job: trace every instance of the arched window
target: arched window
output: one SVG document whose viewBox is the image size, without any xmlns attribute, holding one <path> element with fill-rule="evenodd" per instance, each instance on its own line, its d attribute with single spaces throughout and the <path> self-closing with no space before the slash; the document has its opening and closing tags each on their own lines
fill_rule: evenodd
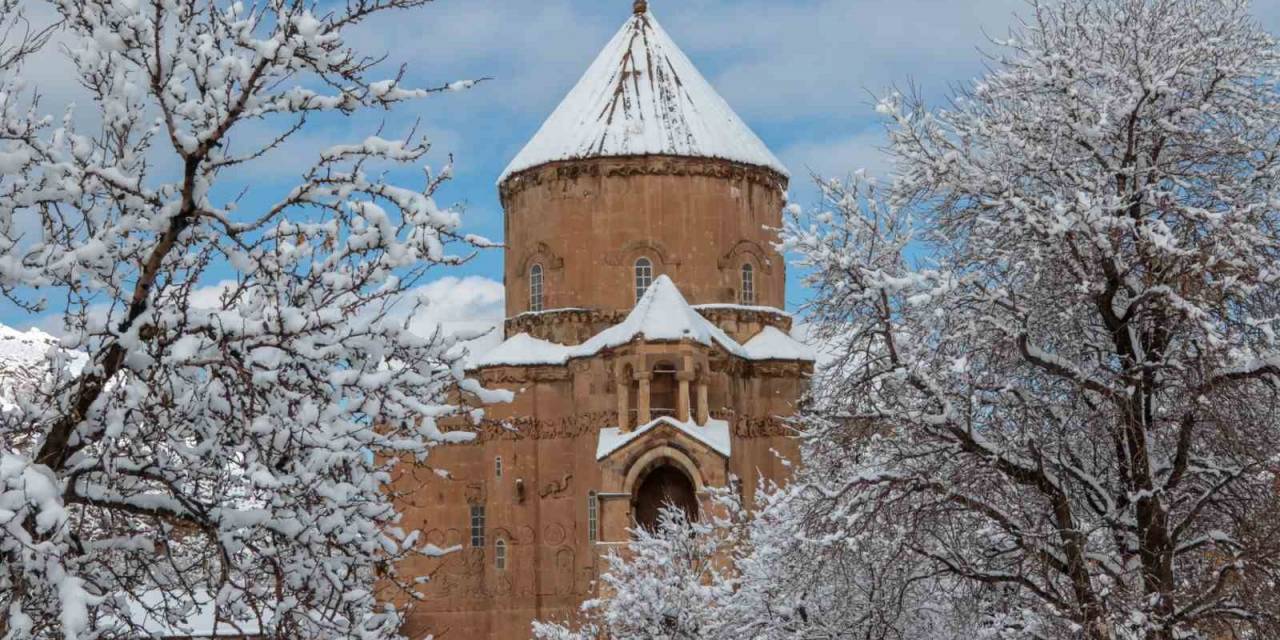
<svg viewBox="0 0 1280 640">
<path fill-rule="evenodd" d="M 536 264 L 531 267 L 529 282 L 530 306 L 530 310 L 536 312 L 541 312 L 543 309 L 543 290 L 544 286 L 543 275 L 543 268 L 540 264 Z"/>
<path fill-rule="evenodd" d="M 596 543 L 598 536 L 598 497 L 596 492 L 593 490 L 588 492 L 587 509 L 587 514 L 588 534 L 589 542 Z"/>
<path fill-rule="evenodd" d="M 635 262 L 634 272 L 635 276 L 635 293 L 637 303 L 643 297 L 653 280 L 653 266 L 651 261 L 647 258 L 642 257 Z"/>
<path fill-rule="evenodd" d="M 495 541 L 495 552 L 494 556 L 495 568 L 500 571 L 505 571 L 507 562 L 507 545 L 504 539 L 498 537 Z"/>
<path fill-rule="evenodd" d="M 740 304 L 751 305 L 755 304 L 755 293 L 754 270 L 751 264 L 747 263 L 742 266 L 741 271 Z"/>
<path fill-rule="evenodd" d="M 503 474 L 503 460 L 501 456 L 497 456 L 494 461 L 495 477 L 501 478 Z"/>
</svg>

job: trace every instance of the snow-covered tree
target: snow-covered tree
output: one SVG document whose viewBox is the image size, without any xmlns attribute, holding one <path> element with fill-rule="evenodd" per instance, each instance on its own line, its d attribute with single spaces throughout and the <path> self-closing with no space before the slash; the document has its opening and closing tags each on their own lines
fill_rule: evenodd
<svg viewBox="0 0 1280 640">
<path fill-rule="evenodd" d="M 414 187 L 389 182 L 387 167 L 421 164 L 429 146 L 411 132 L 404 140 L 374 136 L 329 148 L 313 158 L 283 158 L 271 152 L 319 122 L 471 85 L 466 81 L 420 90 L 375 75 L 378 61 L 347 45 L 349 31 L 381 13 L 426 5 L 428 0 L 349 0 L 339 3 L 269 0 L 253 3 L 194 0 L 59 0 L 51 4 L 63 20 L 59 40 L 92 100 L 54 118 L 38 113 L 39 75 L 13 66 L 0 77 L 0 285 L 11 300 L 34 313 L 59 313 L 68 338 L 47 352 L 48 375 L 0 419 L 0 634 L 4 639 L 138 637 L 138 608 L 181 627 L 198 599 L 215 597 L 223 632 L 246 627 L 287 638 L 393 637 L 399 620 L 373 596 L 376 585 L 414 586 L 395 574 L 395 561 L 408 554 L 438 552 L 402 529 L 386 485 L 395 460 L 424 457 L 434 443 L 468 437 L 439 427 L 440 420 L 478 418 L 462 401 L 499 399 L 464 378 L 454 338 L 410 334 L 401 301 L 430 268 L 459 262 L 484 240 L 460 235 L 460 212 L 437 206 L 432 196 L 449 171 L 427 172 Z M 258 166 L 284 160 L 296 164 L 299 181 L 273 202 L 243 199 Z"/>
<path fill-rule="evenodd" d="M 19 0 L 0 0 L 0 74 L 15 69 L 34 53 L 47 44 L 57 28 L 57 23 L 46 24 L 33 22 L 24 10 Z"/>
<path fill-rule="evenodd" d="M 911 559 L 896 537 L 884 535 L 895 517 L 891 509 L 859 518 L 857 532 L 845 527 L 847 520 L 821 510 L 828 505 L 811 475 L 822 466 L 800 468 L 796 481 L 785 486 L 769 484 L 759 492 L 759 511 L 747 513 L 732 493 L 722 490 L 713 493 L 714 512 L 691 523 L 681 508 L 665 507 L 655 531 L 636 529 L 628 546 L 609 556 L 609 566 L 601 580 L 601 596 L 584 603 L 578 620 L 536 622 L 534 635 L 541 640 L 592 640 L 603 638 L 622 640 L 788 640 L 845 638 L 867 640 L 956 640 L 972 637 L 971 617 L 945 587 L 953 586 Z"/>
<path fill-rule="evenodd" d="M 663 506 L 654 530 L 638 527 L 633 532 L 633 540 L 624 550 L 608 555 L 609 569 L 603 574 L 601 582 L 602 597 L 589 600 L 582 606 L 580 619 L 575 621 L 539 621 L 534 623 L 534 636 L 540 640 L 595 640 L 602 638 L 625 640 L 704 640 L 724 637 L 724 627 L 727 622 L 725 606 L 735 589 L 736 582 L 731 561 L 737 544 L 742 540 L 742 518 L 736 502 L 725 496 L 720 500 L 723 513 L 691 522 L 684 510 L 674 506 Z"/>
<path fill-rule="evenodd" d="M 1109 640 L 1279 636 L 1275 592 L 1280 575 L 1280 343 L 1280 53 L 1241 0 L 1066 0 L 1031 2 L 1027 19 L 996 47 L 988 73 L 937 111 L 894 95 L 880 105 L 889 118 L 893 181 L 880 190 L 866 180 L 824 184 L 830 213 L 793 217 L 785 242 L 812 271 L 818 334 L 839 346 L 841 356 L 825 375 L 806 437 L 810 453 L 839 442 L 846 452 L 811 457 L 819 472 L 806 474 L 829 536 L 866 541 L 868 525 L 897 541 L 908 556 L 891 558 L 960 585 L 956 595 L 971 598 L 996 591 L 980 622 L 991 637 Z"/>
</svg>

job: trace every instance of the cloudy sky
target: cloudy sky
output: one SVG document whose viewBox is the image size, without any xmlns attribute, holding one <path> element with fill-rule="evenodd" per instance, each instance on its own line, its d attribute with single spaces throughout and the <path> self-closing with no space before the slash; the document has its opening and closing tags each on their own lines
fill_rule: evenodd
<svg viewBox="0 0 1280 640">
<path fill-rule="evenodd" d="M 881 127 L 871 108 L 873 96 L 897 85 L 913 84 L 935 99 L 980 74 L 988 38 L 1006 34 L 1024 0 L 650 0 L 658 19 L 723 96 L 793 171 L 792 200 L 802 205 L 814 203 L 808 173 L 839 177 L 859 168 L 880 169 Z M 296 168 L 330 144 L 360 140 L 381 126 L 390 136 L 416 125 L 434 140 L 434 162 L 441 163 L 452 153 L 457 177 L 439 195 L 440 201 L 465 205 L 468 230 L 500 241 L 503 218 L 493 181 L 630 14 L 632 0 L 439 0 L 419 10 L 389 16 L 363 27 L 354 43 L 370 53 L 386 53 L 388 71 L 405 64 L 409 84 L 432 86 L 463 78 L 492 77 L 468 92 L 441 95 L 366 118 L 328 122 L 293 141 L 252 174 L 238 177 L 260 193 L 292 186 Z M 442 272 L 427 290 L 439 303 L 432 319 L 450 323 L 501 317 L 501 251 L 492 251 L 458 270 Z M 57 113 L 56 102 L 74 99 L 74 79 L 56 51 L 47 51 L 38 62 L 35 76 L 46 89 L 46 106 Z M 1274 32 L 1280 32 L 1280 1 L 1257 2 L 1258 15 Z M 804 302 L 805 291 L 793 282 L 787 305 L 794 309 Z M 0 321 L 23 326 L 34 323 L 0 310 Z"/>
</svg>

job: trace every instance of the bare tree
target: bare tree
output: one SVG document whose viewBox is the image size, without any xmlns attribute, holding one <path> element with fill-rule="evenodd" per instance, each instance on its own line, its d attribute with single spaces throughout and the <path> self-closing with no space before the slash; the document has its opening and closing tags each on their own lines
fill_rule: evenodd
<svg viewBox="0 0 1280 640">
<path fill-rule="evenodd" d="M 0 0 L 0 73 L 10 72 L 15 69 L 28 57 L 46 45 L 59 26 L 56 21 L 43 25 L 32 23 L 21 7 L 21 0 Z"/>
<path fill-rule="evenodd" d="M 472 85 L 465 81 L 422 90 L 402 86 L 401 77 L 373 78 L 378 61 L 345 44 L 349 31 L 377 14 L 423 6 L 429 0 L 351 0 L 341 3 L 265 0 L 256 4 L 199 0 L 57 0 L 69 55 L 94 104 L 62 119 L 45 117 L 0 88 L 0 283 L 13 301 L 36 313 L 52 308 L 62 316 L 68 338 L 47 356 L 48 376 L 0 422 L 0 625 L 5 639 L 142 635 L 138 608 L 179 630 L 197 604 L 215 607 L 224 631 L 251 627 L 265 635 L 291 638 L 396 637 L 396 610 L 375 601 L 375 583 L 415 587 L 395 573 L 395 561 L 408 554 L 440 552 L 403 529 L 386 486 L 397 459 L 425 457 L 433 443 L 469 437 L 439 429 L 439 420 L 475 414 L 453 398 L 499 399 L 462 377 L 460 351 L 449 337 L 412 335 L 398 305 L 429 269 L 460 263 L 482 239 L 460 236 L 460 212 L 437 206 L 432 196 L 450 173 L 426 171 L 416 187 L 393 184 L 385 167 L 421 164 L 429 146 L 411 132 L 405 139 L 368 138 L 295 161 L 299 182 L 272 203 L 243 199 L 262 163 L 282 161 L 271 153 L 320 117 L 345 116 Z"/>
<path fill-rule="evenodd" d="M 917 100 L 892 96 L 880 105 L 889 118 L 894 181 L 882 191 L 864 181 L 824 183 L 830 214 L 792 217 L 786 242 L 811 268 L 820 334 L 840 347 L 843 355 L 821 383 L 820 409 L 807 436 L 812 452 L 846 441 L 852 428 L 864 430 L 840 455 L 814 455 L 814 513 L 847 515 L 846 536 L 874 513 L 898 514 L 882 531 L 911 551 L 911 561 L 978 590 L 1001 590 L 984 624 L 1003 638 L 1085 638 L 1096 640 L 1280 636 L 1273 592 L 1280 576 L 1277 476 L 1280 463 L 1280 145 L 1280 53 L 1241 0 L 1032 0 L 1029 18 L 998 46 L 988 73 L 943 109 L 929 110 Z"/>
</svg>

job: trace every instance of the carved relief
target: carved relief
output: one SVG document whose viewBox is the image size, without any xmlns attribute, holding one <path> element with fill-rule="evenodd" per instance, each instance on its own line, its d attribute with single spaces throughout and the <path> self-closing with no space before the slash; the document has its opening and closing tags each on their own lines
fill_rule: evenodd
<svg viewBox="0 0 1280 640">
<path fill-rule="evenodd" d="M 556 553 L 555 566 L 555 594 L 560 595 L 566 595 L 574 593 L 575 554 L 573 549 L 569 547 L 563 547 Z"/>
<path fill-rule="evenodd" d="M 566 438 L 576 438 L 583 435 L 597 432 L 602 428 L 617 424 L 617 412 L 592 412 L 570 416 L 555 420 L 543 420 L 530 416 L 520 416 L 498 422 L 486 422 L 477 427 L 465 429 L 477 435 L 472 441 L 450 446 L 472 446 L 491 441 L 512 441 L 528 439 L 537 440 L 550 440 Z"/>
<path fill-rule="evenodd" d="M 544 527 L 543 538 L 545 543 L 551 545 L 560 545 L 566 538 L 566 532 L 563 526 L 559 524 L 550 524 Z"/>
<path fill-rule="evenodd" d="M 727 253 L 718 260 L 718 266 L 722 269 L 739 267 L 743 256 L 751 256 L 755 265 L 766 274 L 772 274 L 772 261 L 769 254 L 759 243 L 748 240 L 740 240 Z"/>
<path fill-rule="evenodd" d="M 757 418 L 744 416 L 739 418 L 732 423 L 732 430 L 735 437 L 748 438 L 782 436 L 795 436 L 795 426 L 788 421 L 772 417 Z"/>
<path fill-rule="evenodd" d="M 505 207 L 512 196 L 527 188 L 555 181 L 569 181 L 587 177 L 624 177 L 654 175 L 713 177 L 734 180 L 744 180 L 780 191 L 786 190 L 788 180 L 779 174 L 766 168 L 726 161 L 701 158 L 690 159 L 657 156 L 633 161 L 606 160 L 568 161 L 546 164 L 510 176 L 500 186 L 500 195 Z"/>
<path fill-rule="evenodd" d="M 574 593 L 580 595 L 593 595 L 595 578 L 595 569 L 590 566 L 584 566 L 579 569 L 576 583 L 574 589 Z"/>
<path fill-rule="evenodd" d="M 534 531 L 532 527 L 528 526 L 523 526 L 518 529 L 513 541 L 516 544 L 525 545 L 534 543 Z"/>
<path fill-rule="evenodd" d="M 656 257 L 660 266 L 679 266 L 681 262 L 678 256 L 673 256 L 663 243 L 651 240 L 637 240 L 626 244 L 619 250 L 608 253 L 605 257 L 605 263 L 613 266 L 630 265 L 636 260 L 643 256 L 649 256 Z"/>
<path fill-rule="evenodd" d="M 565 475 L 558 480 L 552 481 L 544 485 L 539 493 L 542 498 L 547 498 L 551 496 L 559 497 L 567 491 L 573 475 L 571 473 Z"/>
<path fill-rule="evenodd" d="M 543 242 L 538 242 L 524 251 L 524 258 L 519 262 L 520 266 L 519 277 L 526 278 L 532 264 L 536 260 L 547 269 L 556 270 L 562 269 L 564 265 L 564 259 L 553 252 L 550 246 Z"/>
</svg>

